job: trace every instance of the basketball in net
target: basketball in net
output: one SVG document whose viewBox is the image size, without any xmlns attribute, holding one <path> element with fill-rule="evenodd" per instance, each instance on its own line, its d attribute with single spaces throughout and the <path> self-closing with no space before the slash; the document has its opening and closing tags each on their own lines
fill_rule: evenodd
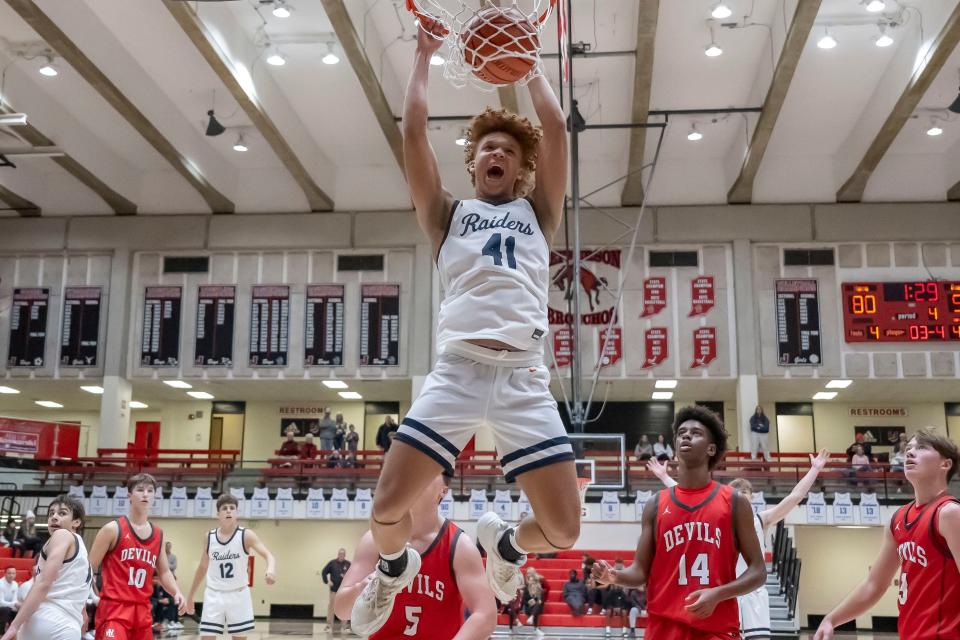
<svg viewBox="0 0 960 640">
<path fill-rule="evenodd" d="M 476 77 L 485 82 L 495 85 L 507 85 L 515 83 L 526 77 L 536 65 L 540 46 L 538 31 L 528 18 L 515 8 L 499 9 L 494 6 L 479 10 L 465 26 L 460 36 L 463 44 L 463 58 Z"/>
</svg>

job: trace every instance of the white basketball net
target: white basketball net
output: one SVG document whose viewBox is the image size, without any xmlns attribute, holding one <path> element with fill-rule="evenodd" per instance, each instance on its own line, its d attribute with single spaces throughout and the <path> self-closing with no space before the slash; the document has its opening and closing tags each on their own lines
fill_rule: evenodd
<svg viewBox="0 0 960 640">
<path fill-rule="evenodd" d="M 469 84 L 490 92 L 499 86 L 483 80 L 474 73 L 475 69 L 483 69 L 488 63 L 507 58 L 519 58 L 530 63 L 530 71 L 516 83 L 523 85 L 543 72 L 539 56 L 542 45 L 541 32 L 558 0 L 406 0 L 407 8 L 419 19 L 425 16 L 439 20 L 448 30 L 443 38 L 448 44 L 449 54 L 444 64 L 444 77 L 459 89 Z M 505 13 L 510 16 L 518 16 L 517 12 L 526 18 L 533 31 L 528 33 L 525 29 L 516 29 L 512 23 L 498 18 Z M 470 36 L 464 32 L 468 27 L 477 35 Z M 468 40 L 473 50 L 467 51 Z"/>
</svg>

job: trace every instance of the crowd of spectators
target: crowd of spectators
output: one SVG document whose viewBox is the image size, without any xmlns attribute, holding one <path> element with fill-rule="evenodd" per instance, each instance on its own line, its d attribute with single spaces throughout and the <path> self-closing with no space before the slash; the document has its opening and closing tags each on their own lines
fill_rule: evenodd
<svg viewBox="0 0 960 640">
<path fill-rule="evenodd" d="M 287 429 L 284 441 L 276 452 L 277 456 L 289 461 L 274 463 L 283 466 L 292 466 L 294 461 L 316 461 L 318 467 L 335 468 L 360 468 L 364 466 L 358 458 L 360 436 L 356 429 L 355 425 L 346 423 L 342 414 L 336 414 L 335 419 L 330 418 L 331 411 L 326 410 L 323 419 L 310 423 L 302 441 L 297 440 L 298 432 L 296 428 Z M 384 422 L 378 429 L 376 436 L 376 446 L 384 452 L 388 451 L 399 427 L 393 416 L 387 415 Z"/>
</svg>

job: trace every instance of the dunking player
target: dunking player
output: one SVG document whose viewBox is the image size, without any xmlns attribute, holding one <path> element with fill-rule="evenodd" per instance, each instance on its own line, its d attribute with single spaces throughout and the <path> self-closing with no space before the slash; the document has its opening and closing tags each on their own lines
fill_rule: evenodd
<svg viewBox="0 0 960 640">
<path fill-rule="evenodd" d="M 736 598 L 762 586 L 766 574 L 763 557 L 754 527 L 750 502 L 730 487 L 713 481 L 710 472 L 726 452 L 727 434 L 719 417 L 704 407 L 694 406 L 681 409 L 674 420 L 675 448 L 679 462 L 679 485 L 661 491 L 643 508 L 641 533 L 634 562 L 630 567 L 618 572 L 602 561 L 594 564 L 593 575 L 601 582 L 636 588 L 646 583 L 649 615 L 647 634 L 653 639 L 688 640 L 713 640 L 741 638 Z M 748 568 L 741 576 L 735 576 L 738 555 L 745 559 Z"/>
<path fill-rule="evenodd" d="M 51 535 L 42 550 L 38 564 L 38 572 L 29 593 L 21 605 L 16 617 L 9 626 L 1 640 L 76 640 L 80 638 L 85 603 L 90 590 L 92 575 L 83 540 L 76 532 L 83 527 L 84 507 L 79 500 L 71 496 L 60 495 L 48 507 L 48 528 Z"/>
<path fill-rule="evenodd" d="M 148 517 L 156 489 L 156 480 L 150 474 L 137 474 L 128 479 L 127 486 L 129 493 L 129 515 L 110 522 L 100 529 L 91 548 L 89 559 L 93 572 L 102 572 L 102 586 L 97 614 L 96 640 L 151 640 L 153 636 L 150 598 L 153 592 L 153 575 L 157 574 L 164 589 L 173 596 L 180 613 L 185 612 L 185 602 L 175 578 L 170 570 L 163 548 L 163 535 L 161 529 L 149 522 Z"/>
<path fill-rule="evenodd" d="M 254 531 L 239 526 L 237 510 L 239 502 L 232 494 L 224 493 L 217 500 L 218 527 L 205 533 L 201 557 L 187 599 L 187 611 L 192 614 L 194 610 L 194 597 L 201 582 L 206 579 L 200 630 L 201 638 L 208 639 L 226 633 L 231 635 L 234 640 L 242 640 L 255 626 L 252 599 L 249 587 L 248 567 L 249 549 L 255 552 L 266 560 L 265 581 L 267 585 L 275 584 L 275 559 Z"/>
<path fill-rule="evenodd" d="M 549 389 L 549 372 L 543 363 L 542 344 L 548 331 L 547 312 L 550 242 L 561 224 L 568 163 L 565 118 L 545 77 L 536 77 L 527 84 L 543 135 L 525 117 L 488 109 L 472 120 L 467 136 L 466 165 L 476 191 L 473 199 L 458 201 L 442 186 L 438 164 L 427 135 L 427 84 L 430 57 L 442 43 L 427 32 L 440 34 L 444 27 L 429 19 L 420 24 L 414 68 L 407 88 L 403 124 L 406 175 L 419 223 L 431 242 L 445 295 L 438 316 L 438 361 L 402 424 L 384 464 L 375 493 L 371 526 L 374 544 L 380 557 L 377 573 L 356 602 L 351 616 L 353 629 L 364 636 L 378 630 L 390 616 L 394 596 L 409 585 L 420 569 L 417 551 L 405 547 L 411 532 L 410 509 L 418 497 L 442 470 L 451 470 L 456 457 L 482 424 L 491 428 L 507 481 L 518 479 L 534 510 L 515 530 L 490 512 L 480 519 L 477 537 L 488 554 L 487 575 L 496 597 L 511 602 L 521 584 L 520 568 L 528 552 L 546 552 L 573 547 L 579 535 L 580 506 L 572 449 Z"/>
<path fill-rule="evenodd" d="M 829 458 L 829 452 L 823 448 L 816 457 L 810 456 L 811 468 L 786 497 L 778 503 L 757 513 L 753 520 L 755 530 L 761 546 L 761 551 L 764 549 L 766 530 L 784 520 L 795 507 L 804 499 Z M 756 590 L 738 598 L 741 629 L 744 640 L 756 640 L 769 639 L 771 635 L 769 596 L 764 585 Z M 677 484 L 667 473 L 665 465 L 654 457 L 647 462 L 647 467 L 669 488 Z M 752 498 L 752 485 L 744 478 L 737 478 L 729 483 L 730 487 L 739 492 L 750 502 Z M 746 562 L 741 555 L 737 562 L 737 576 L 742 575 L 747 569 Z"/>
<path fill-rule="evenodd" d="M 957 473 L 960 457 L 957 445 L 947 438 L 930 431 L 921 431 L 908 441 L 904 473 L 914 490 L 915 498 L 896 512 L 885 532 L 880 552 L 864 581 L 823 619 L 814 640 L 829 640 L 834 637 L 834 628 L 868 612 L 880 599 L 891 583 L 900 564 L 898 636 L 905 640 L 960 640 L 960 510 L 960 501 L 946 493 L 949 482 Z"/>
<path fill-rule="evenodd" d="M 428 638 L 432 640 L 487 640 L 496 628 L 496 601 L 487 583 L 481 558 L 476 545 L 454 523 L 439 516 L 437 507 L 447 490 L 443 477 L 438 475 L 416 501 L 411 511 L 412 519 L 411 545 L 421 557 L 422 563 L 414 581 L 396 596 L 396 603 L 385 625 L 371 636 L 371 640 L 400 640 L 404 638 Z M 371 532 L 367 532 L 360 540 L 352 563 L 336 595 L 335 606 L 338 617 L 349 618 L 354 603 L 370 580 L 378 561 L 378 555 Z M 471 613 L 464 622 L 464 606 Z"/>
</svg>

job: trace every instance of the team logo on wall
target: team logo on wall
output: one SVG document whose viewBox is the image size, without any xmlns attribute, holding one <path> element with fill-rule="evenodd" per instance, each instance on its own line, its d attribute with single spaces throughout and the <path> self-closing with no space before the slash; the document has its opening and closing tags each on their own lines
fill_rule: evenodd
<svg viewBox="0 0 960 640">
<path fill-rule="evenodd" d="M 612 318 L 616 323 L 616 292 L 620 284 L 621 254 L 620 249 L 589 250 L 581 250 L 581 271 L 578 283 L 574 279 L 572 251 L 551 251 L 550 264 L 551 282 L 548 305 L 548 316 L 550 325 L 573 325 L 573 318 L 571 302 L 577 286 L 581 289 L 581 323 L 585 325 L 608 325 Z"/>
</svg>

